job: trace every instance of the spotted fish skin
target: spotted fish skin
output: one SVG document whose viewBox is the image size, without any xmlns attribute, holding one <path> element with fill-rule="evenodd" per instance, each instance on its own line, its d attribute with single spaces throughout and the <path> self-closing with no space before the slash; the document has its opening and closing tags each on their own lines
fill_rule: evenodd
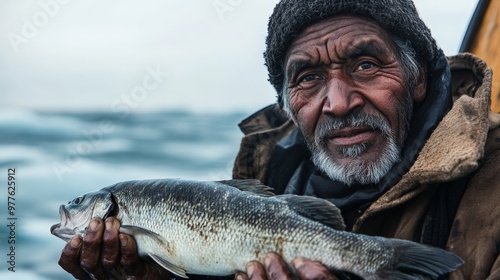
<svg viewBox="0 0 500 280">
<path fill-rule="evenodd" d="M 336 207 L 325 200 L 304 196 L 285 195 L 273 196 L 271 189 L 254 180 L 207 182 L 173 179 L 122 182 L 81 197 L 79 202 L 61 207 L 61 224 L 55 225 L 51 230 L 56 236 L 61 229 L 76 226 L 69 222 L 84 214 L 88 208 L 98 209 L 88 217 L 116 215 L 121 221 L 121 231 L 135 236 L 140 256 L 149 256 L 171 272 L 182 277 L 192 274 L 222 276 L 245 270 L 246 263 L 251 260 L 263 261 L 264 255 L 272 251 L 280 254 L 287 263 L 300 256 L 320 262 L 330 269 L 349 272 L 367 279 L 411 279 L 434 278 L 453 270 L 461 264 L 462 260 L 450 252 L 408 241 L 355 234 L 343 230 L 343 222 L 339 211 Z M 74 230 L 83 233 L 84 225 Z"/>
</svg>

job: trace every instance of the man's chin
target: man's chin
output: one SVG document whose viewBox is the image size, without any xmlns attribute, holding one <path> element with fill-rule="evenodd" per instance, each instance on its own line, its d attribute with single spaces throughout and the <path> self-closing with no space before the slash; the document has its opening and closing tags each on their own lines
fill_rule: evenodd
<svg viewBox="0 0 500 280">
<path fill-rule="evenodd" d="M 334 151 L 330 152 L 320 151 L 313 152 L 313 161 L 315 165 L 327 175 L 330 179 L 344 183 L 349 186 L 354 185 L 359 185 L 376 184 L 380 182 L 382 178 L 386 175 L 394 164 L 399 161 L 399 151 L 393 147 L 387 147 L 382 153 L 378 152 L 372 152 L 368 149 L 358 153 L 358 151 L 348 151 L 349 155 L 355 154 L 357 156 L 346 156 L 345 152 Z"/>
<path fill-rule="evenodd" d="M 342 165 L 361 164 L 365 165 L 375 164 L 380 157 L 380 152 L 381 148 L 374 147 L 371 143 L 367 142 L 354 145 L 346 146 L 338 147 L 340 146 L 328 147 L 323 150 L 327 153 L 323 156 L 327 156 L 332 163 L 338 165 Z"/>
</svg>

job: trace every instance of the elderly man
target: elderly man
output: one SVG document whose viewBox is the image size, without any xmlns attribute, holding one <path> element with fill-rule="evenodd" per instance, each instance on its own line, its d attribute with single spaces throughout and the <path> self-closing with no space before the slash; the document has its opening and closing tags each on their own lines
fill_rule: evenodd
<svg viewBox="0 0 500 280">
<path fill-rule="evenodd" d="M 329 200 L 341 208 L 348 230 L 359 233 L 412 240 L 450 250 L 465 260 L 464 265 L 450 275 L 450 279 L 500 279 L 500 208 L 497 203 L 500 192 L 500 116 L 489 110 L 492 73 L 481 60 L 466 53 L 447 59 L 437 45 L 410 0 L 314 0 L 283 0 L 276 7 L 270 19 L 265 57 L 270 81 L 278 93 L 278 104 L 267 107 L 242 122 L 240 126 L 245 134 L 234 168 L 234 178 L 257 178 L 281 193 L 315 196 Z M 88 278 L 87 271 L 99 278 L 106 278 L 108 270 L 116 268 L 135 279 L 154 279 L 167 276 L 167 272 L 138 259 L 134 238 L 118 233 L 119 221 L 110 217 L 104 222 L 98 219 L 93 220 L 84 238 L 75 237 L 65 246 L 59 265 L 78 278 Z M 269 252 L 263 264 L 255 261 L 248 262 L 247 271 L 235 274 L 237 279 L 292 279 L 289 268 L 278 255 Z M 334 275 L 320 264 L 299 258 L 292 263 L 300 279 L 318 278 L 335 279 Z"/>
</svg>

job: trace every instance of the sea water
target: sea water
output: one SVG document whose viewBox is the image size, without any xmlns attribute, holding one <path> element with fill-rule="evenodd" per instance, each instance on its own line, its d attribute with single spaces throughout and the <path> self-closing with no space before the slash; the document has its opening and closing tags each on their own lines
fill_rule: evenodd
<svg viewBox="0 0 500 280">
<path fill-rule="evenodd" d="M 65 242 L 50 234 L 50 227 L 60 221 L 58 207 L 80 195 L 122 181 L 140 179 L 165 178 L 179 178 L 203 180 L 221 180 L 231 178 L 232 164 L 236 155 L 242 134 L 236 126 L 248 113 L 209 113 L 201 114 L 178 111 L 143 113 L 117 114 L 101 112 L 42 112 L 11 110 L 1 110 L 0 116 L 0 194 L 0 279 L 74 279 L 60 268 L 57 263 Z M 15 169 L 15 195 L 8 195 L 8 169 Z M 8 211 L 8 196 L 15 207 L 14 212 Z M 13 221 L 15 226 L 14 232 L 7 226 Z M 11 246 L 15 249 L 14 264 L 12 260 Z"/>
</svg>

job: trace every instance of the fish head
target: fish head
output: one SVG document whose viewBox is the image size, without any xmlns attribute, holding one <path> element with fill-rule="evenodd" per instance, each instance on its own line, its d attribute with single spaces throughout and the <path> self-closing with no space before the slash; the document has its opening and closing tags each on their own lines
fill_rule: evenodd
<svg viewBox="0 0 500 280">
<path fill-rule="evenodd" d="M 59 207 L 59 211 L 61 222 L 52 226 L 51 231 L 52 234 L 66 241 L 68 241 L 73 236 L 77 234 L 83 235 L 85 229 L 88 225 L 93 217 L 99 217 L 104 219 L 115 209 L 115 204 L 111 192 L 104 190 L 100 190 L 95 192 L 85 194 L 74 199 L 66 204 Z"/>
</svg>

